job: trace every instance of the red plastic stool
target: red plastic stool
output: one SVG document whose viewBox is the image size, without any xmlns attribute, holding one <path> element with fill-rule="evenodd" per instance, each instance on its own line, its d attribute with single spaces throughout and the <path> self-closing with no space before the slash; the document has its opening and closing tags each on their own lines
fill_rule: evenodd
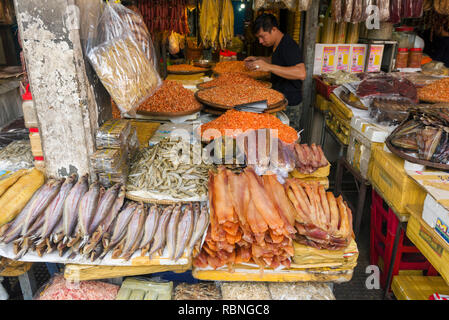
<svg viewBox="0 0 449 320">
<path fill-rule="evenodd" d="M 373 188 L 372 193 L 371 220 L 370 245 L 370 264 L 378 266 L 381 258 L 383 262 L 383 268 L 381 268 L 380 279 L 381 286 L 389 293 L 391 284 L 386 282 L 390 282 L 393 276 L 398 274 L 400 270 L 422 270 L 427 272 L 427 276 L 437 273 L 430 263 L 411 242 L 406 236 L 405 229 L 400 222 L 396 215 L 381 197 L 377 193 Z M 390 281 L 388 279 L 390 268 L 392 268 L 392 273 L 390 277 Z M 397 235 L 400 239 L 395 239 Z M 393 251 L 395 253 L 393 258 Z"/>
</svg>

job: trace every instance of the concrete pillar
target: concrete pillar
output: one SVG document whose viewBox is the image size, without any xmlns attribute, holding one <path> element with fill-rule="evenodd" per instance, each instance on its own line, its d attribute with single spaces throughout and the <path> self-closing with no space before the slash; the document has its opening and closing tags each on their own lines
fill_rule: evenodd
<svg viewBox="0 0 449 320">
<path fill-rule="evenodd" d="M 86 62 L 84 58 L 80 38 L 80 10 L 73 0 L 14 0 L 31 89 L 36 108 L 46 168 L 47 176 L 61 177 L 73 173 L 82 174 L 89 173 L 94 176 L 93 170 L 90 164 L 89 157 L 95 150 L 95 133 L 98 127 L 99 118 L 98 96 L 94 84 L 90 82 L 86 72 Z"/>
</svg>

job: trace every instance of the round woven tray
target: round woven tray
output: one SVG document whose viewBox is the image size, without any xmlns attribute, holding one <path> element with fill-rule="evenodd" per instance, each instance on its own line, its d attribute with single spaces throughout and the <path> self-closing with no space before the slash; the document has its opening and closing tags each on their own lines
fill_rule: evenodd
<svg viewBox="0 0 449 320">
<path fill-rule="evenodd" d="M 258 80 L 260 82 L 264 85 L 264 87 L 271 89 L 272 87 L 272 83 L 268 81 Z M 209 87 L 203 87 L 202 85 L 208 82 L 202 82 L 204 83 L 200 83 L 196 85 L 197 88 L 201 90 L 212 88 L 216 87 L 217 86 Z"/>
<path fill-rule="evenodd" d="M 209 90 L 210 88 L 208 89 L 201 89 L 194 93 L 196 99 L 200 102 L 215 109 L 220 109 L 229 110 L 234 108 L 234 106 L 228 106 L 214 103 L 203 99 L 199 97 L 198 93 L 205 90 Z M 274 104 L 270 105 L 268 105 L 268 110 L 274 109 L 284 105 L 288 102 L 287 101 L 284 97 L 284 99 Z"/>
<path fill-rule="evenodd" d="M 251 73 L 239 72 L 246 75 L 247 75 L 252 78 L 253 78 L 257 80 L 264 80 L 269 79 L 271 74 L 268 72 L 260 72 L 259 70 L 260 74 L 255 74 Z M 227 72 L 221 72 L 223 73 L 216 72 L 214 68 L 212 68 L 212 71 L 215 73 L 213 74 L 220 76 L 218 75 L 222 74 Z"/>
<path fill-rule="evenodd" d="M 394 154 L 403 159 L 412 163 L 420 164 L 425 166 L 428 167 L 443 170 L 449 170 L 449 165 L 442 164 L 424 160 L 419 159 L 411 156 L 398 149 L 391 144 L 391 140 L 389 137 L 386 141 L 386 144 L 389 150 Z"/>
<path fill-rule="evenodd" d="M 143 115 L 146 116 L 157 116 L 172 117 L 176 117 L 188 115 L 196 113 L 202 110 L 203 106 L 201 104 L 201 106 L 195 109 L 188 111 L 177 112 L 171 113 L 173 112 L 153 112 L 142 110 L 137 110 L 137 114 Z"/>
<path fill-rule="evenodd" d="M 181 75 L 190 75 L 204 73 L 210 70 L 205 68 L 204 70 L 194 71 L 169 71 L 167 68 L 167 72 L 168 74 Z"/>
</svg>

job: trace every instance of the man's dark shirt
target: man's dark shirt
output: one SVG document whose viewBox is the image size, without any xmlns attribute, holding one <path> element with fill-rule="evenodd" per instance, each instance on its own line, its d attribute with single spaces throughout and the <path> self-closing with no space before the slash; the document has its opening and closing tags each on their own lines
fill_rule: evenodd
<svg viewBox="0 0 449 320">
<path fill-rule="evenodd" d="M 303 61 L 302 53 L 299 46 L 288 34 L 284 34 L 278 46 L 272 55 L 272 64 L 284 67 L 294 66 L 305 61 Z M 272 73 L 271 78 L 272 88 L 284 94 L 287 100 L 289 105 L 299 105 L 302 101 L 302 80 L 289 80 L 278 76 Z"/>
</svg>

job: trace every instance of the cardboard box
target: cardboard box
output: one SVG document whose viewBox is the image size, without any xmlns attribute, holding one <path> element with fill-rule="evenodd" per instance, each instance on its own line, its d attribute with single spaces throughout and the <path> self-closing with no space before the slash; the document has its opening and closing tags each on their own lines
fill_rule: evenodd
<svg viewBox="0 0 449 320">
<path fill-rule="evenodd" d="M 313 75 L 319 75 L 327 73 L 332 73 L 341 70 L 353 73 L 359 73 L 364 72 L 368 45 L 364 44 L 316 44 L 315 51 L 315 58 L 313 71 Z M 377 53 L 379 49 L 374 49 L 373 53 Z M 382 56 L 380 56 L 379 67 L 382 60 Z M 373 58 L 376 63 L 378 58 Z M 383 45 L 382 47 L 382 54 L 383 52 Z"/>
<path fill-rule="evenodd" d="M 449 211 L 440 204 L 428 193 L 424 203 L 422 214 L 423 220 L 432 228 L 433 228 L 438 235 L 449 245 Z"/>
</svg>

